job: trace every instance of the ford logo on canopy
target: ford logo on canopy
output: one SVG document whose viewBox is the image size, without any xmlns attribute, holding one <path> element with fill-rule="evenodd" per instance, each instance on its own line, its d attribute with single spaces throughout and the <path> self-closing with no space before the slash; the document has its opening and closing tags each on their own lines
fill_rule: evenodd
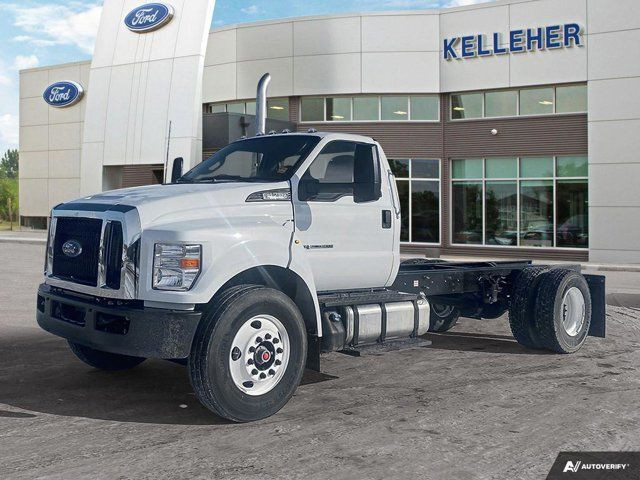
<svg viewBox="0 0 640 480">
<path fill-rule="evenodd" d="M 69 81 L 61 81 L 48 86 L 43 95 L 44 100 L 51 106 L 59 108 L 72 106 L 80 101 L 84 95 L 84 91 L 82 86 L 75 82 Z"/>
<path fill-rule="evenodd" d="M 159 29 L 171 21 L 174 15 L 174 9 L 169 5 L 161 3 L 151 3 L 140 6 L 133 10 L 126 16 L 124 21 L 127 27 L 132 31 L 138 33 L 144 33 Z"/>
</svg>

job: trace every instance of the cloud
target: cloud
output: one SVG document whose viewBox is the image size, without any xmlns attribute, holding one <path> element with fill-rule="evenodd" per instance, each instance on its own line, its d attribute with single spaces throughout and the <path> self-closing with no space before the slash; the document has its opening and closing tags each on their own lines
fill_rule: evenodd
<svg viewBox="0 0 640 480">
<path fill-rule="evenodd" d="M 15 58 L 13 66 L 14 69 L 19 71 L 21 70 L 38 67 L 39 63 L 39 60 L 37 56 L 32 54 L 28 56 L 19 55 Z"/>
<path fill-rule="evenodd" d="M 14 18 L 13 25 L 26 33 L 15 37 L 14 41 L 26 41 L 38 46 L 72 45 L 87 53 L 92 53 L 99 24 L 102 7 L 96 3 L 88 4 L 76 1 L 72 1 L 65 4 L 45 3 L 34 5 L 29 5 L 10 3 L 0 5 L 12 14 Z"/>
<path fill-rule="evenodd" d="M 256 5 L 251 5 L 251 6 L 244 8 L 241 9 L 242 12 L 246 14 L 253 15 L 257 14 L 260 12 L 260 8 Z"/>
<path fill-rule="evenodd" d="M 9 147 L 16 147 L 18 144 L 18 117 L 14 115 L 10 114 L 4 114 L 0 116 L 0 144 L 5 145 Z"/>
</svg>

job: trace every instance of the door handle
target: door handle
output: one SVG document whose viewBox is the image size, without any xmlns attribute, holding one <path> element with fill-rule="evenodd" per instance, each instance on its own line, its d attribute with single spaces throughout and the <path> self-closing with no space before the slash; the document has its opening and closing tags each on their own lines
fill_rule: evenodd
<svg viewBox="0 0 640 480">
<path fill-rule="evenodd" d="M 383 210 L 382 213 L 382 228 L 385 229 L 390 229 L 392 226 L 392 214 L 391 210 Z"/>
</svg>

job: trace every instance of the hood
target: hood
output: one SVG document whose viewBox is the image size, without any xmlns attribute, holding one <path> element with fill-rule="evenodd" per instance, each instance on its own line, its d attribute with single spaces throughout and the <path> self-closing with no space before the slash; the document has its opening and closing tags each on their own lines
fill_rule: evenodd
<svg viewBox="0 0 640 480">
<path fill-rule="evenodd" d="M 223 215 L 228 208 L 236 208 L 240 206 L 247 206 L 246 200 L 249 195 L 260 191 L 290 187 L 287 182 L 269 183 L 229 183 L 212 184 L 177 184 L 144 186 L 110 191 L 86 197 L 65 204 L 71 206 L 75 203 L 107 205 L 119 205 L 135 207 L 138 211 L 142 225 L 147 226 L 159 223 L 166 223 L 215 217 L 217 212 Z"/>
</svg>

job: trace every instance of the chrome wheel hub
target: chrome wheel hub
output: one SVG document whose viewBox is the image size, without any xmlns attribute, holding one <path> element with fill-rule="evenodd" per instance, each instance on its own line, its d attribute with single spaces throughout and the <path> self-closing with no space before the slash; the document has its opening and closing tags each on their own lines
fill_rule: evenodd
<svg viewBox="0 0 640 480">
<path fill-rule="evenodd" d="M 585 307 L 586 303 L 582 291 L 576 287 L 571 287 L 564 294 L 561 307 L 562 321 L 563 327 L 569 336 L 574 337 L 578 335 L 585 321 L 586 312 L 585 311 Z"/>
<path fill-rule="evenodd" d="M 258 315 L 246 321 L 240 328 L 234 338 L 229 359 L 229 364 L 231 376 L 236 386 L 245 393 L 253 396 L 264 395 L 273 389 L 282 378 L 288 365 L 290 344 L 287 332 L 282 323 L 275 317 L 268 315 Z"/>
</svg>

